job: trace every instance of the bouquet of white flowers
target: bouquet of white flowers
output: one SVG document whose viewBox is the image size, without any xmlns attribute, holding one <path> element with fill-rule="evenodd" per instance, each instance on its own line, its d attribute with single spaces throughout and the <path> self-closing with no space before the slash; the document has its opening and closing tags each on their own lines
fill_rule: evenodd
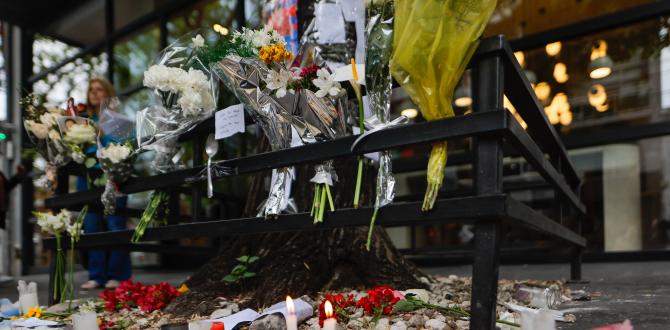
<svg viewBox="0 0 670 330">
<path fill-rule="evenodd" d="M 89 155 L 91 151 L 96 145 L 96 139 L 98 135 L 98 130 L 96 124 L 91 120 L 87 118 L 77 116 L 74 107 L 74 101 L 71 97 L 68 102 L 68 116 L 62 116 L 58 118 L 57 123 L 63 143 L 69 151 L 71 157 L 76 163 L 83 164 L 88 168 L 94 167 L 97 163 L 96 158 Z"/>
<path fill-rule="evenodd" d="M 73 299 L 74 285 L 74 245 L 79 239 L 82 229 L 84 217 L 87 212 L 87 206 L 85 206 L 76 218 L 73 218 L 70 212 L 64 209 L 57 214 L 38 212 L 33 212 L 37 220 L 37 224 L 41 229 L 44 232 L 54 235 L 57 247 L 55 259 L 54 286 L 54 296 L 59 297 L 61 303 L 65 301 Z M 68 259 L 68 277 L 65 276 L 65 253 L 62 244 L 63 233 L 67 233 L 70 239 L 70 247 Z"/>
<path fill-rule="evenodd" d="M 156 154 L 154 161 L 155 168 L 159 171 L 166 172 L 174 169 L 179 159 L 174 159 L 178 150 L 176 141 L 179 135 L 189 130 L 201 121 L 211 116 L 216 108 L 216 103 L 218 92 L 218 84 L 212 77 L 208 67 L 203 65 L 196 50 L 204 44 L 204 38 L 199 34 L 192 38 L 190 34 L 181 38 L 161 52 L 155 63 L 145 71 L 143 85 L 152 89 L 158 101 L 137 113 L 137 138 L 139 149 L 154 150 Z"/>
<path fill-rule="evenodd" d="M 40 103 L 35 95 L 30 94 L 20 101 L 24 108 L 24 124 L 28 137 L 35 147 L 38 153 L 44 157 L 47 162 L 45 174 L 46 184 L 47 190 L 54 191 L 56 184 L 57 168 L 66 164 L 71 160 L 70 155 L 61 138 L 58 128 L 58 121 L 66 113 L 63 109 L 52 107 L 48 107 Z"/>
<path fill-rule="evenodd" d="M 101 197 L 101 201 L 105 208 L 105 214 L 109 215 L 115 213 L 116 202 L 116 198 L 119 192 L 119 185 L 125 182 L 131 175 L 133 168 L 133 161 L 136 155 L 133 143 L 135 132 L 134 121 L 122 114 L 120 110 L 121 102 L 116 98 L 112 98 L 105 101 L 101 107 L 100 117 L 98 123 L 102 135 L 97 140 L 98 145 L 97 154 L 98 160 L 102 169 L 105 174 L 105 189 Z"/>
</svg>

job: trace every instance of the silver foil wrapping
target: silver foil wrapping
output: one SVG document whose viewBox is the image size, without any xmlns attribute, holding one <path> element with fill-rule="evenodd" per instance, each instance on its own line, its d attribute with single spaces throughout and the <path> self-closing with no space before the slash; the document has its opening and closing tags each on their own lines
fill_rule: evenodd
<svg viewBox="0 0 670 330">
<path fill-rule="evenodd" d="M 390 123 L 390 108 L 392 85 L 392 77 L 390 72 L 389 63 L 392 50 L 393 30 L 393 13 L 392 2 L 389 1 L 379 5 L 372 5 L 368 10 L 369 14 L 366 31 L 367 41 L 365 76 L 367 94 L 371 111 L 382 126 Z M 395 180 L 392 173 L 391 162 L 389 151 L 382 151 L 380 155 L 380 164 L 377 178 L 375 207 L 379 208 L 392 202 L 395 192 Z"/>
<path fill-rule="evenodd" d="M 287 99 L 281 102 L 270 96 L 271 91 L 262 89 L 264 79 L 270 70 L 260 60 L 243 58 L 234 55 L 230 55 L 220 61 L 212 64 L 211 69 L 219 78 L 229 90 L 233 92 L 257 124 L 262 128 L 268 139 L 272 150 L 279 150 L 289 148 L 291 141 L 291 120 L 294 114 L 290 111 L 291 105 Z M 286 191 L 286 185 L 290 184 L 291 176 L 288 168 L 277 169 L 277 171 L 271 183 L 269 195 L 259 215 L 268 218 L 276 217 L 287 205 L 289 196 Z"/>
</svg>

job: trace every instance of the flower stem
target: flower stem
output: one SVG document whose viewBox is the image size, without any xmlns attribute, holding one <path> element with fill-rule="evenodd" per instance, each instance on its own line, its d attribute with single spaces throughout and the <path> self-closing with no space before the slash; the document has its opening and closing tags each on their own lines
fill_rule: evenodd
<svg viewBox="0 0 670 330">
<path fill-rule="evenodd" d="M 326 191 L 326 196 L 327 196 L 331 212 L 334 212 L 335 210 L 334 204 L 331 192 L 328 184 L 324 184 Z"/>
<path fill-rule="evenodd" d="M 377 216 L 379 208 L 377 207 L 375 207 L 373 213 L 370 224 L 367 238 L 366 249 L 368 251 L 370 251 L 371 245 L 372 234 L 373 232 L 374 226 Z"/>
<path fill-rule="evenodd" d="M 319 211 L 318 222 L 323 222 L 323 218 L 325 209 L 326 195 L 326 189 L 328 188 L 322 188 L 320 199 L 320 207 Z"/>
<path fill-rule="evenodd" d="M 363 158 L 363 157 L 359 155 L 358 162 L 358 167 L 354 198 L 353 205 L 356 210 L 359 205 L 361 185 L 362 185 Z M 359 123 L 360 134 L 363 134 L 365 131 L 364 119 L 365 115 L 360 87 L 356 85 L 354 89 L 357 98 Z"/>
<path fill-rule="evenodd" d="M 362 183 L 363 160 L 363 157 L 359 157 L 358 160 L 358 168 L 356 182 L 355 190 L 354 199 L 353 205 L 355 209 L 357 209 L 359 205 L 361 187 Z"/>
<path fill-rule="evenodd" d="M 310 216 L 313 216 L 316 206 L 317 200 L 317 196 L 318 184 L 315 184 L 314 192 L 313 201 L 310 213 Z"/>
<path fill-rule="evenodd" d="M 315 189 L 315 195 L 314 210 L 313 214 L 314 216 L 314 223 L 318 223 L 318 218 L 319 210 L 320 204 L 319 206 L 320 198 L 320 192 L 321 192 L 320 188 L 320 184 L 316 184 Z"/>
</svg>

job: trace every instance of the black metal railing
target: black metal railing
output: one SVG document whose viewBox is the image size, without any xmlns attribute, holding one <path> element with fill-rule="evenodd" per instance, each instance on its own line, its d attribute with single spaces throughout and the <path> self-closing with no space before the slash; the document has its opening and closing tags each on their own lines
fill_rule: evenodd
<svg viewBox="0 0 670 330">
<path fill-rule="evenodd" d="M 353 146 L 356 137 L 352 136 L 331 141 L 222 161 L 217 165 L 229 167 L 230 172 L 213 179 L 335 158 L 464 137 L 474 138 L 470 157 L 463 158 L 472 161 L 474 185 L 467 196 L 440 197 L 431 212 L 420 212 L 420 202 L 410 201 L 396 202 L 381 208 L 377 223 L 386 227 L 438 223 L 474 223 L 473 280 L 471 329 L 494 329 L 499 258 L 502 224 L 524 227 L 559 239 L 558 242 L 569 247 L 565 260 L 571 262 L 571 279 L 581 278 L 581 252 L 587 241 L 579 234 L 579 224 L 575 232 L 563 225 L 565 218 L 571 217 L 580 220 L 586 210 L 578 198 L 580 180 L 553 126 L 549 123 L 526 78 L 503 36 L 483 39 L 471 63 L 473 82 L 473 114 L 435 121 L 398 126 L 372 133 Z M 272 232 L 314 230 L 353 226 L 367 226 L 373 209 L 339 209 L 329 214 L 322 224 L 314 225 L 308 213 L 281 215 L 278 220 L 268 221 L 260 217 L 175 224 L 147 229 L 141 241 L 166 241 L 189 237 L 219 237 Z M 539 173 L 545 185 L 555 192 L 554 212 L 548 216 L 513 198 L 503 190 L 503 158 L 509 149 L 503 148 L 504 143 L 509 144 L 515 155 L 520 155 Z M 192 168 L 154 176 L 131 179 L 120 187 L 121 192 L 129 194 L 156 189 L 171 189 L 188 184 L 192 185 L 194 218 L 198 216 L 202 185 L 191 180 L 204 168 L 199 157 Z M 82 235 L 77 248 L 142 250 L 146 245 L 130 244 L 131 230 Z M 45 201 L 46 207 L 57 208 L 97 203 L 102 189 L 59 195 Z M 529 126 L 525 131 L 512 115 L 503 108 L 503 95 L 507 96 Z M 197 142 L 213 129 L 211 124 L 203 123 L 191 136 Z M 202 155 L 202 143 L 194 143 L 194 153 Z M 54 249 L 54 239 L 47 239 L 44 245 Z"/>
</svg>

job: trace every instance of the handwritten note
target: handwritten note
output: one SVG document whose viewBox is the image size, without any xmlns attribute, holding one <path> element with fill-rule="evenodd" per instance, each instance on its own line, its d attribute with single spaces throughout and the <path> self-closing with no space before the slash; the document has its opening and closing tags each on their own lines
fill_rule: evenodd
<svg viewBox="0 0 670 330">
<path fill-rule="evenodd" d="M 229 137 L 237 133 L 241 133 L 245 131 L 244 108 L 242 104 L 237 104 L 216 112 L 215 117 L 215 137 L 217 140 Z"/>
</svg>

